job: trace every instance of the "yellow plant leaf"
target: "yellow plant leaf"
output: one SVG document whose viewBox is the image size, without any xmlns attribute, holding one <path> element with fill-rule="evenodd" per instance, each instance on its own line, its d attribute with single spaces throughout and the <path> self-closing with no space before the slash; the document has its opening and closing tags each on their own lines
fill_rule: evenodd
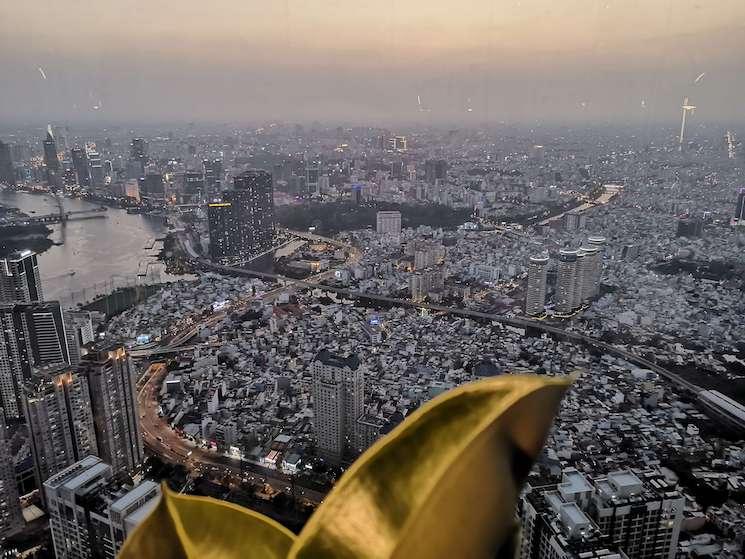
<svg viewBox="0 0 745 559">
<path fill-rule="evenodd" d="M 455 388 L 421 407 L 389 435 L 379 441 L 352 465 L 308 522 L 289 553 L 292 559 L 379 559 L 456 558 L 494 559 L 511 541 L 515 528 L 515 508 L 520 486 L 541 448 L 563 394 L 571 379 L 536 376 L 500 376 Z"/>
<path fill-rule="evenodd" d="M 290 531 L 268 517 L 228 502 L 209 498 L 179 495 L 170 491 L 164 483 L 162 487 L 163 494 L 158 505 L 143 523 L 130 535 L 118 557 L 122 559 L 208 559 L 212 558 L 285 559 L 295 537 Z"/>
</svg>

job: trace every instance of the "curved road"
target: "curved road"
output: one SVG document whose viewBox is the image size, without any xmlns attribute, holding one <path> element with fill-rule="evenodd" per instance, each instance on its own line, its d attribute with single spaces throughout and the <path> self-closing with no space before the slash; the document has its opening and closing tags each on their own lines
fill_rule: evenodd
<svg viewBox="0 0 745 559">
<path fill-rule="evenodd" d="M 290 493 L 292 489 L 292 479 L 288 475 L 244 461 L 242 469 L 239 460 L 214 452 L 207 451 L 189 444 L 172 430 L 158 414 L 158 393 L 163 380 L 168 373 L 164 363 L 156 363 L 151 365 L 141 379 L 138 391 L 138 402 L 140 410 L 140 423 L 144 442 L 146 447 L 163 459 L 169 462 L 182 464 L 188 469 L 219 470 L 241 477 L 249 478 L 256 483 L 267 483 L 276 490 Z M 323 493 L 296 483 L 296 491 L 302 497 L 314 503 L 318 503 L 325 497 Z"/>
<path fill-rule="evenodd" d="M 655 363 L 630 351 L 589 336 L 533 320 L 509 317 L 465 309 L 425 303 L 356 291 L 322 284 L 335 270 L 329 270 L 303 280 L 299 280 L 280 275 L 215 264 L 205 259 L 192 257 L 192 263 L 201 269 L 280 282 L 280 286 L 264 294 L 262 300 L 273 300 L 288 289 L 297 288 L 319 288 L 349 298 L 365 299 L 398 306 L 426 309 L 465 317 L 491 321 L 522 329 L 533 329 L 592 347 L 641 367 L 651 370 L 683 389 L 694 393 L 701 392 L 701 388 Z M 145 443 L 150 450 L 169 461 L 183 464 L 192 469 L 201 465 L 205 467 L 220 468 L 233 473 L 241 473 L 241 463 L 236 459 L 193 447 L 175 433 L 158 414 L 158 390 L 167 371 L 162 363 L 152 365 L 142 378 L 143 382 L 138 393 L 138 400 L 141 412 L 141 422 Z M 157 348 L 130 352 L 133 357 L 145 357 L 178 351 L 203 328 L 217 324 L 227 316 L 227 311 L 220 311 L 174 336 L 169 343 Z M 279 491 L 289 491 L 291 484 L 290 476 L 245 462 L 243 472 L 250 470 L 254 479 L 263 480 Z M 359 250 L 337 241 L 308 233 L 295 233 L 303 238 L 326 242 L 347 250 L 350 254 L 347 263 L 359 259 Z M 303 496 L 314 503 L 323 499 L 323 493 L 301 486 Z M 232 308 L 237 311 L 246 307 L 250 302 L 240 302 Z"/>
</svg>

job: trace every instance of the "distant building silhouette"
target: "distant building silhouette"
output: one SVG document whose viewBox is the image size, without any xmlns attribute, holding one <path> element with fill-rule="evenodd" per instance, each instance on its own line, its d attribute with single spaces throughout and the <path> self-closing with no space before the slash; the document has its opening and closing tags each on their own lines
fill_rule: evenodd
<svg viewBox="0 0 745 559">
<path fill-rule="evenodd" d="M 15 174 L 10 146 L 9 144 L 0 141 L 0 184 L 5 184 L 11 186 L 16 186 Z"/>
<path fill-rule="evenodd" d="M 45 140 L 43 142 L 43 151 L 46 177 L 46 181 L 49 186 L 56 187 L 61 186 L 60 164 L 57 149 L 56 141 L 51 126 L 48 126 Z"/>
<path fill-rule="evenodd" d="M 85 148 L 76 147 L 71 150 L 71 153 L 73 168 L 75 172 L 78 185 L 83 188 L 89 188 L 91 185 L 91 169 L 90 171 L 88 156 Z"/>
</svg>

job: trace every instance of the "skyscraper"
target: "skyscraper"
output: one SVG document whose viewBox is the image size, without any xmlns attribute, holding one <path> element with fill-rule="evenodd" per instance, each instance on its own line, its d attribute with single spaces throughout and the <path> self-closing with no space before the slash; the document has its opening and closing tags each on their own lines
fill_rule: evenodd
<svg viewBox="0 0 745 559">
<path fill-rule="evenodd" d="M 89 188 L 91 185 L 91 173 L 89 165 L 88 156 L 85 148 L 76 147 L 71 150 L 72 163 L 76 176 L 78 185 L 83 188 Z"/>
<path fill-rule="evenodd" d="M 23 527 L 24 522 L 17 489 L 14 464 L 7 437 L 4 415 L 0 409 L 0 541 Z"/>
<path fill-rule="evenodd" d="M 10 147 L 7 143 L 0 141 L 0 184 L 5 184 L 11 186 L 16 186 L 15 174 Z"/>
<path fill-rule="evenodd" d="M 90 169 L 90 177 L 91 175 L 90 183 L 92 187 L 99 188 L 104 186 L 105 178 L 104 180 L 105 175 L 102 163 L 101 155 L 93 148 L 87 148 L 87 153 Z"/>
<path fill-rule="evenodd" d="M 116 471 L 132 470 L 143 461 L 143 445 L 140 429 L 135 386 L 135 372 L 130 359 L 123 346 L 96 347 L 82 358 L 79 367 L 80 374 L 87 379 L 98 447 L 98 455 Z"/>
<path fill-rule="evenodd" d="M 269 173 L 259 170 L 248 170 L 234 178 L 234 188 L 223 193 L 222 202 L 210 204 L 209 226 L 211 244 L 214 240 L 219 246 L 209 251 L 222 261 L 230 263 L 239 263 L 244 262 L 272 248 L 274 235 L 274 211 L 272 178 Z"/>
<path fill-rule="evenodd" d="M 33 369 L 52 365 L 73 364 L 77 362 L 79 349 L 70 333 L 58 302 L 47 302 L 10 305 L 0 305 L 0 399 L 7 418 L 19 418 L 22 413 L 22 386 L 31 379 Z"/>
<path fill-rule="evenodd" d="M 146 141 L 142 138 L 133 138 L 130 144 L 130 157 L 127 166 L 127 178 L 134 179 L 139 179 L 145 175 L 145 166 L 147 162 L 148 146 Z"/>
<path fill-rule="evenodd" d="M 321 174 L 321 169 L 319 161 L 307 161 L 305 167 L 305 175 L 306 191 L 308 195 L 319 194 L 319 178 Z"/>
<path fill-rule="evenodd" d="M 547 272 L 549 260 L 548 256 L 541 255 L 530 257 L 528 269 L 528 273 L 525 310 L 527 315 L 534 316 L 538 316 L 544 313 L 547 279 Z"/>
<path fill-rule="evenodd" d="M 313 424 L 319 453 L 333 462 L 341 459 L 346 450 L 354 446 L 356 420 L 362 415 L 364 407 L 364 373 L 359 360 L 356 356 L 341 357 L 324 349 L 318 353 L 310 367 L 313 378 L 313 401 L 314 417 Z"/>
<path fill-rule="evenodd" d="M 560 250 L 558 257 L 558 263 L 556 293 L 555 307 L 557 312 L 564 313 L 570 312 L 574 309 L 575 293 L 575 287 L 578 264 L 578 253 L 574 250 Z"/>
<path fill-rule="evenodd" d="M 210 240 L 210 258 L 216 262 L 226 262 L 231 261 L 236 251 L 233 246 L 234 241 L 238 235 L 238 226 L 233 213 L 231 202 L 213 202 L 208 204 L 208 225 Z"/>
<path fill-rule="evenodd" d="M 0 259 L 0 303 L 30 302 L 43 301 L 42 288 L 38 264 L 37 256 L 34 252 L 28 250 L 12 254 L 4 259 Z"/>
<path fill-rule="evenodd" d="M 87 456 L 58 473 L 44 483 L 43 489 L 46 499 L 56 559 L 114 559 L 121 549 L 126 538 L 158 503 L 160 492 L 157 483 L 147 480 L 133 486 L 118 479 L 110 466 L 95 456 Z"/>
<path fill-rule="evenodd" d="M 205 159 L 203 162 L 203 169 L 205 186 L 208 198 L 218 195 L 222 187 L 223 163 L 221 159 Z"/>
<path fill-rule="evenodd" d="M 44 161 L 46 173 L 46 180 L 48 185 L 55 187 L 61 185 L 60 166 L 56 143 L 51 126 L 48 125 L 46 137 L 43 143 Z"/>
<path fill-rule="evenodd" d="M 40 372 L 25 386 L 24 413 L 29 431 L 36 478 L 38 487 L 51 476 L 79 460 L 90 454 L 97 454 L 97 445 L 87 379 L 82 375 L 74 372 L 68 367 L 52 367 Z"/>
<path fill-rule="evenodd" d="M 737 197 L 735 208 L 734 216 L 734 220 L 735 224 L 740 225 L 745 225 L 745 188 L 741 188 L 738 192 Z"/>
</svg>

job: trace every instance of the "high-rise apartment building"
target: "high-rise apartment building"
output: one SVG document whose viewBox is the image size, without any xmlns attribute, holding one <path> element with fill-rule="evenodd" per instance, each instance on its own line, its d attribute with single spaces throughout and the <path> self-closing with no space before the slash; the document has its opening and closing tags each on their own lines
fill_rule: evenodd
<svg viewBox="0 0 745 559">
<path fill-rule="evenodd" d="M 160 492 L 158 485 L 151 481 L 144 481 L 134 486 L 118 478 L 110 466 L 95 456 L 88 456 L 59 472 L 43 484 L 56 559 L 114 559 L 120 551 L 127 536 L 142 522 L 158 503 Z"/>
<path fill-rule="evenodd" d="M 578 265 L 578 253 L 574 250 L 560 250 L 558 257 L 557 273 L 556 296 L 555 307 L 557 312 L 564 313 L 569 313 L 574 309 L 575 293 L 575 288 Z"/>
<path fill-rule="evenodd" d="M 58 155 L 56 141 L 50 124 L 47 129 L 46 139 L 43 142 L 43 152 L 47 185 L 56 187 L 61 185 L 60 163 Z"/>
<path fill-rule="evenodd" d="M 614 472 L 594 481 L 595 493 L 590 508 L 591 514 L 601 530 L 632 559 L 674 559 L 683 518 L 685 498 L 663 475 L 651 472 L 635 473 L 629 470 Z"/>
<path fill-rule="evenodd" d="M 745 188 L 740 188 L 737 194 L 735 209 L 733 220 L 736 225 L 745 225 Z"/>
<path fill-rule="evenodd" d="M 569 313 L 581 307 L 583 303 L 598 294 L 600 285 L 602 266 L 602 244 L 593 244 L 589 243 L 577 250 L 560 250 L 558 258 L 556 296 L 556 311 L 560 313 Z"/>
<path fill-rule="evenodd" d="M 400 235 L 402 226 L 401 211 L 379 211 L 376 216 L 377 234 L 385 234 Z"/>
<path fill-rule="evenodd" d="M 25 388 L 24 411 L 26 422 L 29 430 L 37 487 L 50 477 L 68 466 L 90 454 L 97 454 L 97 444 L 87 380 L 84 376 L 74 372 L 68 367 L 52 367 L 37 373 L 33 379 L 28 382 Z"/>
<path fill-rule="evenodd" d="M 16 186 L 15 172 L 11 152 L 10 145 L 1 141 L 0 142 L 0 184 L 12 186 Z"/>
<path fill-rule="evenodd" d="M 223 193 L 222 201 L 209 204 L 208 215 L 211 246 L 210 251 L 213 259 L 228 263 L 242 263 L 272 248 L 274 237 L 274 211 L 272 178 L 269 173 L 259 170 L 246 171 L 234 178 L 234 188 Z"/>
<path fill-rule="evenodd" d="M 574 468 L 564 470 L 561 483 L 528 489 L 520 502 L 522 536 L 520 551 L 520 559 L 557 559 L 564 558 L 583 559 L 587 558 L 672 559 L 675 555 L 683 516 L 684 498 L 671 483 L 660 474 L 652 472 L 619 471 L 591 481 Z"/>
<path fill-rule="evenodd" d="M 36 254 L 29 250 L 17 252 L 5 258 L 0 260 L 0 303 L 25 303 L 43 301 L 43 295 L 38 263 Z"/>
<path fill-rule="evenodd" d="M 0 541 L 24 527 L 24 521 L 20 504 L 16 481 L 14 463 L 7 438 L 6 426 L 3 413 L 0 413 Z"/>
<path fill-rule="evenodd" d="M 4 408 L 6 419 L 19 418 L 22 414 L 22 388 L 27 381 L 31 379 L 33 369 L 52 365 L 73 364 L 77 361 L 79 349 L 69 332 L 58 302 L 46 302 L 11 305 L 0 305 L 0 402 Z"/>
<path fill-rule="evenodd" d="M 528 271 L 525 311 L 529 316 L 538 316 L 544 313 L 546 293 L 547 277 L 547 273 L 549 260 L 548 256 L 540 255 L 530 257 Z"/>
<path fill-rule="evenodd" d="M 76 146 L 71 151 L 72 163 L 76 176 L 77 184 L 82 188 L 89 188 L 91 185 L 91 171 L 89 165 L 88 155 L 85 148 Z"/>
<path fill-rule="evenodd" d="M 98 455 L 116 471 L 132 470 L 143 461 L 143 446 L 139 422 L 135 384 L 135 370 L 123 346 L 113 346 L 93 348 L 81 360 L 78 370 L 87 380 L 98 448 Z"/>
<path fill-rule="evenodd" d="M 313 378 L 313 401 L 314 417 L 313 424 L 319 453 L 332 461 L 339 461 L 347 449 L 354 448 L 356 421 L 363 414 L 364 404 L 364 371 L 357 356 L 340 357 L 324 349 L 318 353 L 310 367 Z"/>
</svg>

